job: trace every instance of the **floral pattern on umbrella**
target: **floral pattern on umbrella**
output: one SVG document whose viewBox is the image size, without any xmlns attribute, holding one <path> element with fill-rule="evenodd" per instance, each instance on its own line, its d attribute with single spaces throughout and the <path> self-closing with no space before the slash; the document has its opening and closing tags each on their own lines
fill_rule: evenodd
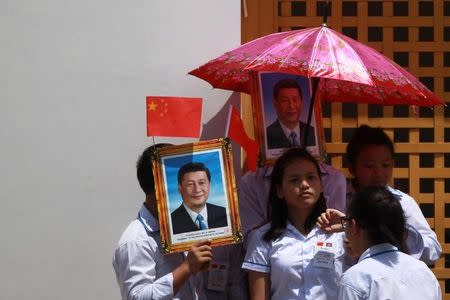
<svg viewBox="0 0 450 300">
<path fill-rule="evenodd" d="M 189 73 L 207 81 L 214 87 L 235 91 L 250 93 L 250 83 L 249 71 L 266 71 L 293 74 L 314 78 L 320 78 L 318 89 L 325 101 L 352 102 L 380 104 L 388 105 L 399 104 L 409 104 L 423 106 L 429 106 L 444 103 L 411 74 L 391 60 L 374 49 L 333 30 L 324 25 L 319 27 L 276 33 L 256 39 L 222 55 Z"/>
</svg>

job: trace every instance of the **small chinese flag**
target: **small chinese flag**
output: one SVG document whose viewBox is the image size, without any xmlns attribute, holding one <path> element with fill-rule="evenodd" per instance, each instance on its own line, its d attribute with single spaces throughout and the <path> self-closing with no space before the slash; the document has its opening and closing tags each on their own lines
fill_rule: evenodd
<svg viewBox="0 0 450 300">
<path fill-rule="evenodd" d="M 202 108 L 202 98 L 170 97 L 148 96 L 146 101 L 147 107 L 147 136 L 183 137 L 193 137 L 198 138 L 200 135 Z"/>
<path fill-rule="evenodd" d="M 228 121 L 227 127 L 226 136 L 238 144 L 245 150 L 247 159 L 247 166 L 250 171 L 255 171 L 257 167 L 258 151 L 258 144 L 253 139 L 249 138 L 245 131 L 240 115 L 237 109 L 232 106 L 230 106 Z"/>
</svg>

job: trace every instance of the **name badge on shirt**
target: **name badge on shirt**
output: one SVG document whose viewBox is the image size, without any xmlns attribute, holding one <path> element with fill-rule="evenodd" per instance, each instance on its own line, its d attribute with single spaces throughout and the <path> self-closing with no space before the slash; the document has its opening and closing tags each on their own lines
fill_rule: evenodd
<svg viewBox="0 0 450 300">
<path fill-rule="evenodd" d="M 228 267 L 226 264 L 222 264 L 214 262 L 211 262 L 208 272 L 208 281 L 207 288 L 210 290 L 221 291 L 225 291 L 226 286 L 227 282 L 228 271 Z"/>
<path fill-rule="evenodd" d="M 334 261 L 333 244 L 330 242 L 326 242 L 318 241 L 316 244 L 314 249 L 313 266 L 317 267 L 328 268 L 332 268 L 333 266 Z"/>
</svg>

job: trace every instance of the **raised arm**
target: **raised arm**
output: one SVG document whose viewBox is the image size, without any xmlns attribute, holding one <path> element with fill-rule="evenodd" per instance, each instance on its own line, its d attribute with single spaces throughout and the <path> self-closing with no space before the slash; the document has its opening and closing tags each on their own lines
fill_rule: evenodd
<svg viewBox="0 0 450 300">
<path fill-rule="evenodd" d="M 200 242 L 193 246 L 185 260 L 182 259 L 182 253 L 176 254 L 172 254 L 172 258 L 179 255 L 179 265 L 174 271 L 156 279 L 157 275 L 156 266 L 158 260 L 164 259 L 164 255 L 160 252 L 157 244 L 147 241 L 134 241 L 121 245 L 116 251 L 113 258 L 113 265 L 116 272 L 117 281 L 120 287 L 123 299 L 172 299 L 190 275 L 205 268 L 212 258 L 211 248 L 208 242 Z M 171 263 L 175 262 L 172 259 Z"/>
<path fill-rule="evenodd" d="M 175 295 L 181 287 L 188 279 L 191 275 L 201 271 L 207 270 L 210 262 L 212 261 L 212 249 L 209 241 L 200 241 L 192 246 L 184 262 L 172 272 L 173 276 L 173 291 Z"/>
<path fill-rule="evenodd" d="M 171 272 L 157 279 L 156 267 L 156 263 L 160 254 L 158 249 L 156 243 L 152 244 L 147 241 L 133 241 L 124 244 L 117 248 L 114 254 L 113 260 L 113 264 L 116 274 L 116 278 L 122 294 L 122 299 L 153 299 L 157 298 L 164 299 L 169 299 L 173 298 L 173 277 Z M 180 253 L 180 262 L 182 261 Z"/>
</svg>

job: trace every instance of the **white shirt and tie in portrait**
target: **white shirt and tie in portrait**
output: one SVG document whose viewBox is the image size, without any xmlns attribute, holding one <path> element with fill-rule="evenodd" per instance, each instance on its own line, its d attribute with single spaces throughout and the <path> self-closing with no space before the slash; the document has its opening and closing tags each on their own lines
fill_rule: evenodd
<svg viewBox="0 0 450 300">
<path fill-rule="evenodd" d="M 273 77 L 274 85 L 270 85 L 271 93 L 267 87 L 264 102 L 265 125 L 269 124 L 266 128 L 266 140 L 268 149 L 276 149 L 303 146 L 313 146 L 317 145 L 315 132 L 315 128 L 300 120 L 301 118 L 304 104 L 302 90 L 296 79 L 289 77 L 279 79 Z M 305 113 L 309 110 L 305 108 Z M 305 135 L 307 136 L 305 145 Z"/>
<path fill-rule="evenodd" d="M 183 205 L 193 222 L 196 224 L 199 230 L 203 230 L 208 229 L 208 217 L 207 210 L 206 206 L 198 213 L 192 210 L 186 205 L 183 202 L 182 206 Z"/>
</svg>

